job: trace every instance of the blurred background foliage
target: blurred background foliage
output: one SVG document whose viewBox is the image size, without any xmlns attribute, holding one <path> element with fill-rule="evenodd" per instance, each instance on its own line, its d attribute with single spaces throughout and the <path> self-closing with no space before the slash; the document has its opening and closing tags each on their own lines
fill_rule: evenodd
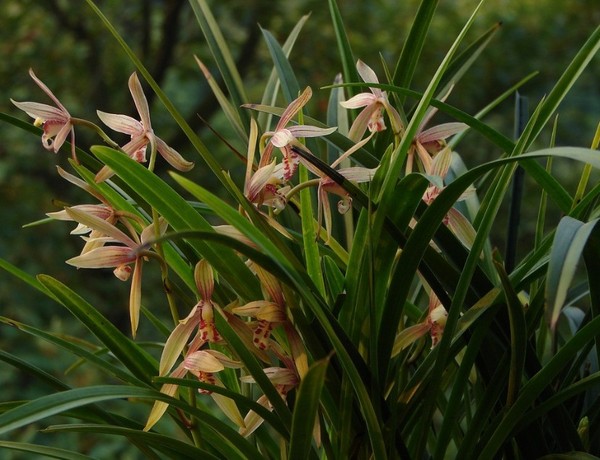
<svg viewBox="0 0 600 460">
<path fill-rule="evenodd" d="M 49 102 L 26 73 L 30 67 L 52 89 L 74 116 L 96 120 L 95 110 L 135 114 L 126 81 L 134 68 L 83 1 L 69 0 L 0 0 L 0 89 L 0 111 L 25 119 L 25 115 L 10 104 L 9 99 Z M 54 156 L 43 149 L 38 138 L 9 125 L 0 125 L 0 256 L 32 274 L 49 273 L 76 289 L 127 332 L 127 283 L 121 283 L 110 273 L 77 271 L 63 263 L 80 251 L 80 242 L 67 234 L 73 226 L 58 223 L 22 228 L 24 224 L 44 218 L 45 213 L 59 209 L 61 203 L 91 202 L 56 175 L 55 166 L 67 162 L 67 154 Z M 497 23 L 503 23 L 500 32 L 452 93 L 447 101 L 472 115 L 526 75 L 536 70 L 540 73 L 521 90 L 532 108 L 547 93 L 582 43 L 600 21 L 600 4 L 595 0 L 487 0 L 471 35 L 472 40 Z M 227 136 L 227 130 L 211 92 L 194 61 L 195 54 L 211 68 L 210 55 L 187 0 L 97 0 L 98 4 L 205 141 L 219 155 L 225 168 L 237 170 L 243 166 L 206 127 L 205 121 Z M 269 30 L 282 42 L 301 16 L 311 13 L 290 58 L 302 86 L 313 86 L 312 114 L 323 119 L 328 93 L 316 89 L 329 84 L 341 69 L 328 9 L 322 0 L 229 0 L 210 3 L 236 59 L 251 102 L 258 102 L 272 66 L 259 26 Z M 338 1 L 355 54 L 383 76 L 382 60 L 393 69 L 420 1 L 374 0 L 368 2 Z M 600 62 L 596 57 L 559 110 L 557 145 L 589 146 L 600 114 Z M 2 274 L 0 281 L 0 314 L 53 331 L 73 335 L 82 335 L 64 311 Z M 422 91 L 476 3 L 472 0 L 441 1 L 412 88 Z M 66 379 L 93 379 L 88 369 L 63 376 L 68 365 L 56 350 L 41 343 L 27 343 L 22 334 L 4 327 L 0 331 L 0 348 L 18 354 Z M 149 91 L 154 128 L 167 142 L 197 164 L 190 177 L 206 186 L 201 159 L 191 157 L 184 139 Z M 0 366 L 3 400 L 34 397 L 45 390 L 23 381 L 5 365 Z M 458 148 L 468 166 L 502 154 L 474 136 Z M 512 99 L 499 107 L 485 120 L 508 136 L 512 136 L 514 120 Z M 150 276 L 160 283 L 158 275 L 146 271 L 143 303 L 157 313 L 164 311 L 162 295 L 152 295 Z M 572 191 L 579 169 L 559 167 L 554 170 Z M 105 458 L 108 445 L 99 443 L 86 451 Z M 78 146 L 85 147 L 96 140 L 78 130 Z M 22 436 L 38 436 L 34 427 Z"/>
</svg>

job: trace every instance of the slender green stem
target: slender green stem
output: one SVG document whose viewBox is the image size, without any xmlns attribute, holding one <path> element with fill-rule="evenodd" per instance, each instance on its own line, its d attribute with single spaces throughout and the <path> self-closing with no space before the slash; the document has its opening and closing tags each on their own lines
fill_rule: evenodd
<svg viewBox="0 0 600 460">
<path fill-rule="evenodd" d="M 98 134 L 108 146 L 117 150 L 121 150 L 120 146 L 115 142 L 97 125 L 87 120 L 78 118 L 73 118 L 73 116 L 70 120 L 73 125 L 83 126 L 90 129 Z"/>
</svg>

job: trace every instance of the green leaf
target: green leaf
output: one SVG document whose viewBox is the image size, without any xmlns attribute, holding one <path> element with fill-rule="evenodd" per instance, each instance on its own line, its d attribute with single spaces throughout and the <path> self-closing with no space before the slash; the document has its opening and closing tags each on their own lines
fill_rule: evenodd
<svg viewBox="0 0 600 460">
<path fill-rule="evenodd" d="M 302 380 L 298 391 L 293 414 L 288 460 L 300 460 L 309 458 L 311 441 L 321 394 L 323 387 L 327 369 L 329 363 L 329 359 L 325 359 L 312 364 L 307 373 Z"/>
<path fill-rule="evenodd" d="M 285 53 L 277 41 L 269 31 L 261 28 L 265 40 L 279 77 L 285 100 L 289 104 L 300 95 L 300 87 Z"/>
<path fill-rule="evenodd" d="M 206 450 L 178 440 L 172 437 L 151 432 L 146 432 L 122 427 L 97 424 L 69 424 L 67 425 L 53 425 L 43 430 L 44 433 L 53 433 L 74 432 L 98 434 L 105 434 L 123 436 L 129 439 L 134 439 L 145 446 L 156 450 L 172 458 L 192 458 L 213 459 L 215 460 L 221 458 Z"/>
<path fill-rule="evenodd" d="M 212 154 L 209 149 L 205 146 L 196 133 L 179 112 L 145 67 L 134 51 L 128 45 L 108 19 L 95 4 L 93 0 L 86 0 L 86 2 L 119 44 L 129 58 L 150 86 L 162 103 L 185 134 L 191 143 L 207 164 L 217 179 L 228 189 L 224 174 L 221 165 Z M 195 7 L 194 2 L 191 7 Z M 196 0 L 200 2 L 203 0 Z"/>
<path fill-rule="evenodd" d="M 26 452 L 30 454 L 37 454 L 46 458 L 55 458 L 65 460 L 89 460 L 94 458 L 85 455 L 59 448 L 52 447 L 45 445 L 38 445 L 27 443 L 8 441 L 0 441 L 0 448 L 3 448 L 17 451 Z"/>
<path fill-rule="evenodd" d="M 411 29 L 406 39 L 394 73 L 393 81 L 396 86 L 405 87 L 409 87 L 422 51 L 431 22 L 439 0 L 425 0 L 420 3 L 418 11 L 415 18 L 412 23 Z"/>
<path fill-rule="evenodd" d="M 275 105 L 280 84 L 278 77 L 277 67 L 275 66 L 272 70 L 264 90 L 261 102 L 262 105 Z M 304 15 L 294 27 L 281 48 L 285 57 L 288 58 L 302 28 L 308 19 L 309 15 Z M 264 128 L 262 129 L 268 129 L 270 117 L 263 113 L 261 113 L 258 118 L 258 124 Z"/>
<path fill-rule="evenodd" d="M 356 61 L 354 57 L 341 14 L 338 6 L 336 0 L 328 0 L 329 9 L 333 24 L 340 57 L 343 71 L 343 79 L 348 82 L 354 82 L 359 81 L 359 76 L 355 66 Z"/>
<path fill-rule="evenodd" d="M 559 105 L 589 63 L 596 54 L 600 48 L 600 26 L 598 26 L 583 45 L 578 52 L 541 105 L 539 115 L 536 120 L 532 120 L 533 124 L 531 132 L 526 141 L 526 146 L 530 146 L 554 114 Z"/>
<path fill-rule="evenodd" d="M 322 296 L 325 296 L 325 289 L 316 232 L 313 214 L 312 197 L 311 190 L 307 188 L 300 191 L 300 211 L 305 264 L 307 273 L 311 278 Z M 299 177 L 300 183 L 308 181 L 308 170 L 302 165 L 299 166 Z"/>
<path fill-rule="evenodd" d="M 185 402 L 167 396 L 155 390 L 130 386 L 120 386 L 102 385 L 65 391 L 39 398 L 21 405 L 0 415 L 0 435 L 13 430 L 41 420 L 50 416 L 63 413 L 71 409 L 105 401 L 114 400 L 143 399 L 164 401 L 176 407 L 183 409 L 196 417 L 203 434 L 203 439 L 228 459 L 250 459 L 261 460 L 262 456 L 251 446 L 249 442 L 228 425 L 211 414 L 189 405 Z"/>
<path fill-rule="evenodd" d="M 568 290 L 575 274 L 576 268 L 588 239 L 599 219 L 584 223 L 566 215 L 560 222 L 556 230 L 549 261 L 546 288 L 546 319 L 552 331 L 555 331 L 556 325 L 567 295 Z"/>
<path fill-rule="evenodd" d="M 507 398 L 506 407 L 510 407 L 515 400 L 522 380 L 526 354 L 528 334 L 523 306 L 520 301 L 516 292 L 511 284 L 504 267 L 500 261 L 495 261 L 496 268 L 501 280 L 509 315 L 511 344 L 510 349 L 510 368 L 507 392 Z"/>
<path fill-rule="evenodd" d="M 72 290 L 52 277 L 45 275 L 39 275 L 38 279 L 43 286 L 83 324 L 130 370 L 137 378 L 149 384 L 151 377 L 157 373 L 157 362 L 121 332 L 92 306 Z"/>
<path fill-rule="evenodd" d="M 228 91 L 233 101 L 234 106 L 239 107 L 247 101 L 241 76 L 240 76 L 226 41 L 217 22 L 212 14 L 210 8 L 205 0 L 191 0 L 190 3 L 202 31 L 207 41 L 210 51 L 218 66 L 220 73 L 223 78 Z M 248 126 L 250 120 L 244 120 Z"/>
<path fill-rule="evenodd" d="M 567 342 L 561 347 L 548 363 L 535 374 L 522 388 L 516 401 L 508 410 L 500 422 L 492 427 L 493 433 L 488 442 L 479 453 L 481 458 L 492 458 L 499 450 L 504 442 L 514 431 L 527 412 L 532 406 L 536 400 L 547 388 L 552 386 L 553 381 L 560 371 L 566 367 L 586 345 L 598 335 L 600 330 L 600 317 L 596 317 L 583 327 Z"/>
</svg>

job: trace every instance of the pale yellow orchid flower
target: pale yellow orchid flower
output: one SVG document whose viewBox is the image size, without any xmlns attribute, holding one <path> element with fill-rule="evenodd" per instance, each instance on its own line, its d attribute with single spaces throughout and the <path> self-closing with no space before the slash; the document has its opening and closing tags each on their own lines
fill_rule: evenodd
<svg viewBox="0 0 600 460">
<path fill-rule="evenodd" d="M 188 171 L 195 165 L 191 162 L 186 161 L 177 151 L 170 147 L 160 138 L 154 134 L 151 123 L 148 103 L 137 74 L 133 73 L 129 79 L 128 85 L 136 108 L 140 117 L 140 121 L 124 114 L 114 114 L 98 111 L 97 113 L 102 122 L 115 131 L 127 134 L 132 138 L 121 149 L 137 162 L 146 162 L 146 146 L 150 145 L 152 150 L 156 150 L 171 166 L 180 171 Z M 100 182 L 110 177 L 112 173 L 110 169 L 105 166 L 97 174 L 96 181 Z"/>
<path fill-rule="evenodd" d="M 70 134 L 70 140 L 72 153 L 72 157 L 76 160 L 75 147 L 75 134 L 71 115 L 65 107 L 52 92 L 35 74 L 31 68 L 28 73 L 34 81 L 44 92 L 55 103 L 56 107 L 45 104 L 33 102 L 18 102 L 11 99 L 11 102 L 17 107 L 27 113 L 30 117 L 34 118 L 34 126 L 41 126 L 43 130 L 42 139 L 42 145 L 46 149 L 57 153 Z"/>
</svg>

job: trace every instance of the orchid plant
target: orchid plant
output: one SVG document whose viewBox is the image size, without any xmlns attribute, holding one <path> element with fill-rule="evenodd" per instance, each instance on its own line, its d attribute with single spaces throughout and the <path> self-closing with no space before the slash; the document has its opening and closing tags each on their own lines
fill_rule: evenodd
<svg viewBox="0 0 600 460">
<path fill-rule="evenodd" d="M 302 89 L 287 57 L 304 21 L 299 23 L 284 46 L 263 30 L 276 69 L 262 99 L 274 105 L 245 100 L 237 107 L 225 94 L 246 94 L 218 24 L 204 0 L 189 0 L 228 88 L 213 87 L 224 114 L 246 149 L 244 177 L 228 173 L 184 119 L 141 62 L 92 0 L 85 1 L 120 44 L 136 69 L 127 82 L 139 117 L 96 111 L 101 123 L 131 138 L 121 146 L 92 121 L 75 118 L 32 70 L 29 75 L 54 103 L 12 102 L 36 121 L 44 148 L 59 154 L 71 148 L 70 173 L 60 167 L 59 176 L 89 194 L 95 202 L 70 205 L 48 213 L 49 220 L 76 222 L 72 234 L 83 239 L 82 251 L 65 262 L 81 270 L 112 268 L 117 279 L 130 282 L 130 331 L 120 331 L 72 287 L 48 275 L 31 276 L 1 258 L 0 267 L 67 308 L 96 338 L 95 354 L 78 337 L 65 337 L 2 317 L 1 321 L 75 354 L 81 367 L 97 366 L 111 383 L 80 388 L 57 384 L 45 371 L 5 353 L 0 358 L 52 385 L 58 390 L 36 400 L 7 403 L 0 412 L 0 433 L 17 433 L 28 424 L 60 413 L 74 423 L 48 426 L 46 433 L 79 432 L 121 436 L 146 458 L 361 458 L 467 458 L 589 458 L 600 453 L 599 355 L 600 289 L 593 281 L 598 263 L 597 201 L 600 187 L 586 188 L 590 169 L 600 167 L 597 151 L 600 127 L 591 148 L 574 147 L 533 148 L 574 81 L 600 47 L 600 28 L 593 32 L 515 142 L 447 101 L 451 89 L 460 92 L 460 79 L 494 35 L 495 28 L 469 43 L 459 60 L 456 50 L 465 45 L 479 5 L 452 44 L 423 93 L 409 88 L 436 2 L 424 1 L 393 72 L 385 61 L 378 78 L 376 54 L 355 59 L 335 0 L 328 0 L 345 74 L 326 87 Z M 518 164 L 539 184 L 541 196 L 536 242 L 510 273 L 489 235 Z M 190 141 L 184 157 L 156 134 L 140 78 L 147 82 Z M 535 158 L 560 158 L 586 165 L 574 198 Z M 470 150 L 462 135 L 469 129 L 477 140 L 503 150 L 499 157 L 466 170 L 458 152 Z M 146 264 L 159 266 L 167 322 L 144 306 Z M 0 447 L 50 454 L 57 458 L 81 458 L 79 453 L 24 441 L 0 441 Z M 586 260 L 585 294 L 570 291 L 579 258 Z M 74 129 L 90 129 L 102 143 L 89 149 L 76 144 Z M 545 227 L 546 200 L 553 200 L 564 216 L 556 228 Z M 314 96 L 331 98 L 327 124 L 310 103 Z M 125 399 L 142 412 L 123 417 L 111 403 Z M 224 190 L 208 190 L 195 171 L 214 175 Z M 526 82 L 527 76 L 482 110 L 486 114 Z M 175 170 L 162 177 L 154 169 L 159 155 Z M 142 321 L 155 333 L 149 341 L 135 337 Z M 437 111 L 455 120 L 428 128 Z M 206 166 L 193 167 L 192 155 L 199 155 Z M 205 77 L 213 84 L 208 68 L 196 58 Z"/>
</svg>

